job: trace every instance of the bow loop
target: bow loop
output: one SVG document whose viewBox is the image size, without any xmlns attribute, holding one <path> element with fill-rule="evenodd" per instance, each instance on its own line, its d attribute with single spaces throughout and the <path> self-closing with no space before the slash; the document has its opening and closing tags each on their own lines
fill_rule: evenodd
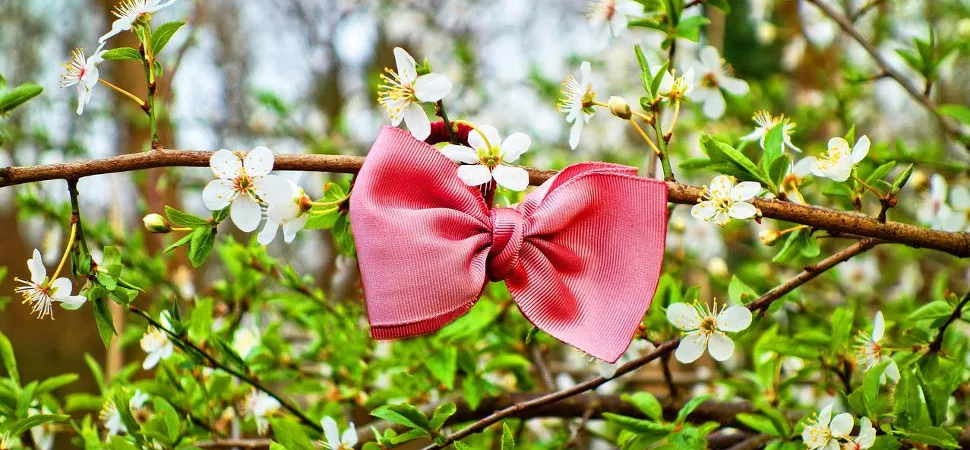
<svg viewBox="0 0 970 450">
<path fill-rule="evenodd" d="M 492 241 L 487 260 L 487 271 L 490 281 L 502 281 L 511 270 L 518 264 L 519 254 L 523 240 L 523 228 L 524 218 L 520 212 L 511 208 L 493 208 L 491 212 Z"/>
</svg>

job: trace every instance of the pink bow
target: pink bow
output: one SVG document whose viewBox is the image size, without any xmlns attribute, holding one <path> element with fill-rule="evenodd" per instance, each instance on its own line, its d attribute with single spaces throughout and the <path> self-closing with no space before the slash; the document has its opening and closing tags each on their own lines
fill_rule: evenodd
<svg viewBox="0 0 970 450">
<path fill-rule="evenodd" d="M 504 281 L 523 315 L 539 329 L 598 358 L 614 363 L 624 353 L 650 304 L 658 283 L 665 245 L 667 190 L 663 181 L 637 177 L 634 167 L 592 162 L 572 165 L 527 195 L 517 208 L 489 208 L 478 188 L 466 186 L 456 175 L 457 165 L 427 143 L 415 140 L 406 130 L 384 126 L 361 169 L 353 189 L 350 211 L 372 336 L 378 339 L 392 339 L 434 332 L 468 311 L 479 298 L 488 280 Z M 441 139 L 442 133 L 434 133 L 431 139 Z"/>
</svg>

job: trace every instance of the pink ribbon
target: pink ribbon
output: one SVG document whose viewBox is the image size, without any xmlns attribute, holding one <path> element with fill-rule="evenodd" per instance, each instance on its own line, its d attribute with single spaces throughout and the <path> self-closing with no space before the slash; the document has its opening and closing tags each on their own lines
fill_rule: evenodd
<svg viewBox="0 0 970 450">
<path fill-rule="evenodd" d="M 415 140 L 406 130 L 384 126 L 357 177 L 350 202 L 351 225 L 354 234 L 372 335 L 377 339 L 393 339 L 434 332 L 468 311 L 476 302 L 488 281 L 504 281 L 523 315 L 538 328 L 556 338 L 607 362 L 615 362 L 626 350 L 652 300 L 659 279 L 665 245 L 667 189 L 663 181 L 637 177 L 633 167 L 594 162 L 571 165 L 527 195 L 516 208 L 489 208 L 478 188 L 466 186 L 456 175 L 457 165 L 427 143 Z M 445 139 L 440 129 L 428 139 Z"/>
</svg>

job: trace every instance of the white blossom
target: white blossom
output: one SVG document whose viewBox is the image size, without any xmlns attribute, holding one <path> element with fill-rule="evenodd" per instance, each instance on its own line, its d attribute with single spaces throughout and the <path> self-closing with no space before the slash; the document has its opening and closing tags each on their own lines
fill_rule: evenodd
<svg viewBox="0 0 970 450">
<path fill-rule="evenodd" d="M 15 281 L 24 285 L 14 288 L 16 292 L 24 298 L 23 303 L 27 303 L 32 309 L 31 313 L 36 313 L 39 319 L 49 315 L 53 321 L 52 304 L 56 302 L 60 303 L 62 308 L 69 310 L 75 310 L 81 307 L 87 300 L 85 296 L 79 295 L 71 295 L 73 287 L 69 278 L 61 277 L 53 280 L 49 279 L 39 250 L 34 249 L 33 257 L 26 262 L 31 275 L 29 281 L 15 278 Z"/>
<path fill-rule="evenodd" d="M 780 151 L 784 151 L 786 147 L 797 152 L 801 152 L 801 149 L 794 145 L 791 140 L 791 134 L 795 132 L 796 124 L 783 114 L 777 117 L 773 117 L 767 110 L 758 110 L 752 118 L 757 126 L 753 132 L 740 139 L 750 141 L 759 140 L 761 148 L 765 149 L 765 140 L 770 131 L 777 125 L 781 124 L 783 127 L 782 131 L 783 139 L 781 145 Z"/>
<path fill-rule="evenodd" d="M 260 244 L 267 245 L 273 241 L 281 227 L 283 231 L 284 242 L 291 243 L 295 238 L 297 233 L 305 227 L 308 219 L 308 212 L 311 206 L 310 199 L 302 188 L 291 181 L 276 176 L 270 183 L 267 194 L 267 219 L 262 230 L 258 235 L 257 239 Z"/>
<path fill-rule="evenodd" d="M 848 413 L 841 413 L 832 418 L 832 411 L 833 405 L 831 404 L 822 409 L 817 418 L 809 421 L 802 434 L 802 439 L 809 450 L 819 449 L 824 450 L 841 450 L 839 439 L 846 438 L 853 428 L 853 417 Z"/>
<path fill-rule="evenodd" d="M 868 417 L 863 417 L 860 421 L 860 431 L 858 437 L 854 438 L 848 438 L 847 447 L 848 450 L 862 450 L 871 448 L 874 444 L 876 436 L 876 431 Z"/>
<path fill-rule="evenodd" d="M 326 440 L 322 442 L 325 448 L 333 450 L 349 450 L 354 448 L 358 442 L 357 432 L 353 423 L 349 423 L 349 427 L 341 435 L 336 422 L 331 416 L 325 416 L 321 421 L 321 425 L 324 431 L 324 436 Z"/>
<path fill-rule="evenodd" d="M 611 35 L 616 38 L 626 29 L 629 16 L 633 16 L 642 13 L 643 7 L 634 1 L 628 0 L 596 0 L 588 3 L 588 12 L 587 17 L 590 24 L 596 29 L 602 29 L 607 36 Z"/>
<path fill-rule="evenodd" d="M 208 183 L 202 193 L 203 202 L 208 209 L 215 211 L 230 207 L 230 217 L 239 229 L 245 232 L 251 232 L 257 228 L 262 217 L 261 203 L 265 201 L 270 190 L 288 188 L 287 184 L 279 182 L 277 175 L 269 175 L 273 167 L 274 161 L 273 151 L 265 147 L 257 147 L 246 154 L 244 159 L 229 150 L 222 149 L 214 153 L 210 160 L 210 166 L 213 172 L 218 178 Z"/>
<path fill-rule="evenodd" d="M 562 84 L 561 92 L 562 96 L 557 104 L 557 111 L 566 114 L 566 121 L 573 124 L 570 130 L 569 143 L 571 150 L 577 148 L 584 125 L 589 122 L 595 112 L 591 103 L 595 97 L 590 78 L 591 67 L 589 61 L 583 61 L 580 68 L 581 76 L 578 82 L 572 75 L 567 75 Z"/>
<path fill-rule="evenodd" d="M 251 324 L 247 325 L 241 326 L 234 332 L 233 339 L 233 348 L 242 358 L 247 359 L 252 351 L 260 344 L 261 336 L 258 328 Z"/>
<path fill-rule="evenodd" d="M 143 369 L 149 370 L 155 367 L 159 361 L 169 358 L 174 353 L 174 346 L 170 340 L 165 330 L 149 325 L 146 332 L 140 340 L 140 346 L 147 354 L 146 358 L 143 363 Z M 172 329 L 166 312 L 161 315 L 161 324 L 167 330 Z"/>
<path fill-rule="evenodd" d="M 112 28 L 110 31 L 99 38 L 99 43 L 103 44 L 108 39 L 122 32 L 131 30 L 136 23 L 145 16 L 156 13 L 160 10 L 173 4 L 176 0 L 169 0 L 164 3 L 160 0 L 125 0 L 115 6 L 112 12 L 117 18 L 112 24 Z"/>
<path fill-rule="evenodd" d="M 504 164 L 517 161 L 521 155 L 527 151 L 531 145 L 531 137 L 521 132 L 513 133 L 503 140 L 494 126 L 482 125 L 468 134 L 468 142 L 472 147 L 449 144 L 441 149 L 442 154 L 456 162 L 465 164 L 458 167 L 458 176 L 466 185 L 475 186 L 487 183 L 494 179 L 499 185 L 512 190 L 521 191 L 527 188 L 529 183 L 528 173 L 525 169 Z"/>
<path fill-rule="evenodd" d="M 387 68 L 381 75 L 382 83 L 379 87 L 379 102 L 387 111 L 393 125 L 398 126 L 402 120 L 406 123 L 412 135 L 419 140 L 424 140 L 431 134 L 430 121 L 425 111 L 418 103 L 423 102 L 435 102 L 441 99 L 452 90 L 452 82 L 445 75 L 430 73 L 418 76 L 416 63 L 413 57 L 401 48 L 395 47 L 393 51 L 395 56 L 397 71 Z"/>
<path fill-rule="evenodd" d="M 695 86 L 694 70 L 690 67 L 684 75 L 678 76 L 670 71 L 665 71 L 662 76 L 661 82 L 658 86 L 658 90 L 657 94 L 665 101 L 675 102 L 688 99 L 693 91 Z"/>
<path fill-rule="evenodd" d="M 72 54 L 72 59 L 62 65 L 66 71 L 61 77 L 61 87 L 64 88 L 72 86 L 77 86 L 78 99 L 77 115 L 81 115 L 85 106 L 91 101 L 93 89 L 99 81 L 99 71 L 97 67 L 103 60 L 104 51 L 99 48 L 90 58 L 86 58 L 83 49 L 75 49 Z"/>
<path fill-rule="evenodd" d="M 723 226 L 733 218 L 738 219 L 749 219 L 758 213 L 757 207 L 748 202 L 762 192 L 762 186 L 756 182 L 743 182 L 735 184 L 735 178 L 725 175 L 719 175 L 712 180 L 709 187 L 705 188 L 701 201 L 692 207 L 691 216 L 707 221 L 712 221 L 719 226 Z"/>
<path fill-rule="evenodd" d="M 748 93 L 749 87 L 745 81 L 727 75 L 718 50 L 712 46 L 706 46 L 699 53 L 699 59 L 689 59 L 685 65 L 695 72 L 699 79 L 698 86 L 692 91 L 692 99 L 703 104 L 703 112 L 708 118 L 718 119 L 725 113 L 726 105 L 721 89 L 735 95 L 742 96 Z"/>
<path fill-rule="evenodd" d="M 964 186 L 956 186 L 951 195 L 945 178 L 939 174 L 933 174 L 930 178 L 929 189 L 918 209 L 917 216 L 923 222 L 932 228 L 950 232 L 962 230 L 965 226 L 970 208 L 970 192 Z M 947 203 L 948 196 L 957 208 L 957 211 Z"/>
<path fill-rule="evenodd" d="M 257 431 L 259 435 L 265 434 L 269 425 L 268 417 L 272 416 L 278 412 L 281 406 L 278 400 L 270 396 L 265 392 L 254 388 L 246 397 L 244 407 L 245 413 L 250 416 L 255 420 L 257 427 Z"/>
<path fill-rule="evenodd" d="M 127 428 L 115 403 L 112 399 L 108 399 L 104 403 L 100 412 L 99 417 L 107 430 L 109 437 L 123 433 L 127 433 Z M 148 395 L 137 389 L 129 401 L 129 408 L 134 415 L 143 408 L 148 399 Z"/>
<path fill-rule="evenodd" d="M 700 358 L 706 349 L 715 360 L 724 361 L 730 358 L 734 351 L 734 343 L 724 332 L 738 332 L 745 329 L 751 324 L 752 316 L 751 311 L 742 306 L 730 306 L 719 312 L 716 301 L 712 310 L 706 306 L 696 302 L 692 305 L 679 302 L 670 305 L 667 309 L 667 319 L 678 328 L 687 332 L 682 338 L 675 353 L 675 358 L 682 363 L 691 363 Z"/>
<path fill-rule="evenodd" d="M 871 292 L 881 277 L 881 273 L 877 259 L 871 256 L 860 256 L 848 260 L 838 265 L 836 269 L 840 278 L 840 284 L 850 293 L 857 294 Z"/>
<path fill-rule="evenodd" d="M 870 149 L 870 141 L 867 136 L 863 135 L 850 150 L 848 142 L 840 137 L 831 138 L 828 143 L 828 150 L 819 157 L 808 156 L 799 161 L 794 167 L 793 172 L 797 177 L 803 177 L 810 173 L 820 177 L 825 177 L 840 182 L 846 181 L 850 176 L 855 166 L 864 159 Z"/>
<path fill-rule="evenodd" d="M 50 450 L 54 448 L 55 434 L 54 423 L 46 423 L 41 425 L 30 428 L 30 434 L 36 449 L 41 450 Z M 52 414 L 51 410 L 45 406 L 39 411 L 34 408 L 30 408 L 27 415 L 32 416 L 38 414 Z"/>
<path fill-rule="evenodd" d="M 875 316 L 873 322 L 873 329 L 871 335 L 864 332 L 860 332 L 856 339 L 857 343 L 855 347 L 855 352 L 857 360 L 863 370 L 867 372 L 883 361 L 890 361 L 880 378 L 880 383 L 885 383 L 887 379 L 895 383 L 899 381 L 900 375 L 897 364 L 891 358 L 882 356 L 883 347 L 881 342 L 884 335 L 885 323 L 882 312 L 878 311 Z"/>
</svg>

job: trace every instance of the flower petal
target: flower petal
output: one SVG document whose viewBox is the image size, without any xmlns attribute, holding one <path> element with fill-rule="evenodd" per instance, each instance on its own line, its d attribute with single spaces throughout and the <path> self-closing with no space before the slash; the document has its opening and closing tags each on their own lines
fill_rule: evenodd
<svg viewBox="0 0 970 450">
<path fill-rule="evenodd" d="M 747 82 L 741 79 L 727 76 L 722 76 L 718 78 L 718 85 L 728 92 L 734 95 L 741 96 L 746 95 L 749 91 L 749 86 Z"/>
<path fill-rule="evenodd" d="M 733 354 L 735 345 L 729 337 L 720 331 L 715 331 L 711 336 L 708 343 L 708 350 L 711 356 L 717 361 L 724 361 L 730 358 Z"/>
<path fill-rule="evenodd" d="M 352 448 L 358 443 L 358 438 L 356 430 L 355 425 L 351 422 L 348 429 L 341 435 L 341 442 L 345 447 Z"/>
<path fill-rule="evenodd" d="M 852 430 L 854 421 L 850 413 L 840 413 L 833 418 L 831 422 L 830 427 L 833 437 L 840 438 L 848 435 Z"/>
<path fill-rule="evenodd" d="M 221 210 L 230 205 L 235 197 L 234 185 L 233 181 L 226 179 L 220 178 L 215 180 L 210 181 L 203 190 L 202 195 L 203 202 L 207 208 L 213 211 Z"/>
<path fill-rule="evenodd" d="M 475 150 L 469 147 L 461 145 L 447 144 L 439 151 L 446 157 L 457 163 L 459 162 L 467 164 L 475 164 L 479 162 L 478 154 Z"/>
<path fill-rule="evenodd" d="M 416 67 L 416 63 L 412 56 L 405 50 L 399 47 L 395 47 L 393 51 L 395 58 L 397 68 L 397 72 L 404 84 L 409 84 L 415 81 L 417 77 Z"/>
<path fill-rule="evenodd" d="M 666 314 L 668 321 L 681 330 L 690 331 L 697 330 L 701 324 L 701 319 L 696 309 L 687 303 L 679 302 L 669 304 Z"/>
<path fill-rule="evenodd" d="M 733 218 L 738 219 L 747 219 L 756 215 L 757 213 L 757 208 L 752 205 L 752 204 L 744 202 L 737 202 L 732 204 L 728 210 L 728 215 Z"/>
<path fill-rule="evenodd" d="M 477 186 L 491 181 L 492 177 L 491 171 L 485 165 L 465 165 L 458 167 L 457 175 L 467 186 Z"/>
<path fill-rule="evenodd" d="M 950 201 L 954 208 L 961 210 L 966 210 L 970 209 L 970 190 L 964 186 L 955 186 L 950 193 Z"/>
<path fill-rule="evenodd" d="M 300 188 L 294 183 L 280 176 L 270 175 L 260 179 L 255 183 L 254 188 L 260 198 L 267 203 L 270 207 L 292 203 L 295 204 L 295 199 Z"/>
<path fill-rule="evenodd" d="M 34 249 L 32 258 L 27 260 L 27 264 L 31 277 L 31 281 L 35 284 L 42 284 L 47 275 L 46 272 L 46 268 L 43 263 L 42 256 L 38 249 Z"/>
<path fill-rule="evenodd" d="M 813 172 L 811 171 L 814 164 L 817 160 L 815 157 L 809 156 L 798 161 L 793 167 L 792 172 L 796 177 L 802 178 Z"/>
<path fill-rule="evenodd" d="M 846 154 L 850 153 L 849 152 L 849 145 L 847 141 L 843 138 L 839 137 L 832 137 L 828 142 L 827 147 L 830 152 L 834 151 Z"/>
<path fill-rule="evenodd" d="M 248 176 L 255 177 L 263 177 L 267 175 L 272 171 L 274 163 L 274 155 L 271 150 L 264 146 L 260 146 L 248 152 L 244 160 L 244 167 Z"/>
<path fill-rule="evenodd" d="M 711 72 L 718 72 L 721 67 L 721 60 L 719 52 L 715 47 L 708 45 L 703 48 L 699 53 L 700 62 L 703 64 L 704 68 Z"/>
<path fill-rule="evenodd" d="M 220 178 L 227 179 L 233 179 L 238 176 L 243 166 L 242 162 L 239 157 L 229 150 L 221 149 L 213 154 L 210 160 L 210 167 L 215 175 Z"/>
<path fill-rule="evenodd" d="M 51 284 L 52 295 L 51 296 L 52 300 L 59 301 L 60 298 L 70 296 L 72 293 L 73 286 L 71 281 L 68 278 L 63 277 L 55 279 Z"/>
<path fill-rule="evenodd" d="M 707 221 L 711 219 L 716 213 L 717 215 L 717 210 L 714 206 L 712 202 L 708 201 L 702 201 L 691 208 L 690 212 L 693 217 Z"/>
<path fill-rule="evenodd" d="M 422 141 L 426 139 L 430 134 L 431 130 L 430 125 L 430 120 L 422 107 L 415 103 L 411 103 L 404 111 L 404 121 L 412 135 L 416 139 Z"/>
<path fill-rule="evenodd" d="M 59 301 L 62 308 L 68 310 L 76 310 L 80 308 L 87 300 L 86 296 L 80 295 L 72 295 L 66 297 L 54 299 L 52 300 Z"/>
<path fill-rule="evenodd" d="M 847 180 L 851 174 L 853 166 L 851 159 L 847 157 L 842 157 L 834 167 L 830 167 L 826 172 L 828 177 L 834 181 L 843 182 Z"/>
<path fill-rule="evenodd" d="M 154 353 L 149 353 L 143 363 L 143 370 L 149 370 L 155 367 L 161 358 L 161 354 L 157 352 L 152 352 Z"/>
<path fill-rule="evenodd" d="M 132 19 L 127 17 L 123 17 L 116 20 L 112 23 L 112 28 L 110 31 L 99 38 L 99 43 L 103 44 L 106 40 L 124 31 L 130 30 L 132 26 Z"/>
<path fill-rule="evenodd" d="M 704 334 L 698 330 L 687 334 L 683 336 L 675 353 L 675 357 L 680 363 L 688 364 L 693 362 L 700 358 L 707 346 L 704 338 Z"/>
<path fill-rule="evenodd" d="M 570 149 L 575 150 L 578 146 L 580 141 L 581 135 L 585 122 L 583 119 L 577 119 L 573 124 L 570 130 L 569 141 Z"/>
<path fill-rule="evenodd" d="M 514 162 L 519 159 L 520 156 L 528 150 L 531 145 L 532 141 L 530 137 L 524 133 L 517 132 L 510 135 L 502 142 L 500 147 L 502 154 L 502 162 Z"/>
<path fill-rule="evenodd" d="M 501 142 L 501 136 L 496 128 L 491 125 L 482 125 L 478 127 L 491 146 L 500 146 Z M 469 143 L 473 148 L 489 150 L 481 136 L 477 131 L 473 130 L 469 135 Z M 475 142 L 472 141 L 474 135 Z"/>
<path fill-rule="evenodd" d="M 762 192 L 762 187 L 759 182 L 746 181 L 737 184 L 731 188 L 731 198 L 737 201 L 746 201 L 756 196 Z"/>
<path fill-rule="evenodd" d="M 518 191 L 523 191 L 529 186 L 529 177 L 528 173 L 524 168 L 518 167 L 512 167 L 500 164 L 493 169 L 492 175 L 496 182 L 500 185 L 511 190 Z"/>
<path fill-rule="evenodd" d="M 752 321 L 752 313 L 748 308 L 736 305 L 727 308 L 718 314 L 717 319 L 717 328 L 722 331 L 731 332 L 739 332 L 749 327 Z"/>
<path fill-rule="evenodd" d="M 875 315 L 873 323 L 873 330 L 871 336 L 872 340 L 877 342 L 881 340 L 884 334 L 884 328 L 885 326 L 883 314 L 880 310 Z"/>
<path fill-rule="evenodd" d="M 340 445 L 340 439 L 339 430 L 336 421 L 329 416 L 325 416 L 321 421 L 321 423 L 327 443 L 332 448 L 338 448 Z"/>
<path fill-rule="evenodd" d="M 275 238 L 278 232 L 280 226 L 279 222 L 271 219 L 267 219 L 262 229 L 257 237 L 257 242 L 262 245 L 269 245 Z"/>
<path fill-rule="evenodd" d="M 241 231 L 248 232 L 252 232 L 257 228 L 262 217 L 262 212 L 258 203 L 249 195 L 240 195 L 234 199 L 230 208 L 230 216 L 233 222 Z"/>
<path fill-rule="evenodd" d="M 852 151 L 851 156 L 852 162 L 857 164 L 862 161 L 869 151 L 870 147 L 870 142 L 869 138 L 864 134 L 856 143 Z"/>
<path fill-rule="evenodd" d="M 581 77 L 580 80 L 580 85 L 585 86 L 589 81 L 591 70 L 591 65 L 589 61 L 584 61 L 581 63 L 580 72 Z"/>
<path fill-rule="evenodd" d="M 296 218 L 288 221 L 283 224 L 284 243 L 289 243 L 293 242 L 298 232 L 304 229 L 309 217 L 306 213 Z"/>
<path fill-rule="evenodd" d="M 876 435 L 876 431 L 872 425 L 871 420 L 867 417 L 863 417 L 860 421 L 860 432 L 857 440 L 856 441 L 861 449 L 871 448 L 874 443 Z"/>
<path fill-rule="evenodd" d="M 718 91 L 702 94 L 706 90 L 698 90 L 694 96 L 696 101 L 698 94 L 700 94 L 706 97 L 703 103 L 703 111 L 706 116 L 711 119 L 717 119 L 723 116 L 726 109 L 726 104 L 722 94 Z"/>
<path fill-rule="evenodd" d="M 426 102 L 435 102 L 441 99 L 451 91 L 452 87 L 452 82 L 447 76 L 440 74 L 432 73 L 428 73 L 417 78 L 414 84 L 414 92 L 415 96 L 419 101 Z"/>
</svg>

